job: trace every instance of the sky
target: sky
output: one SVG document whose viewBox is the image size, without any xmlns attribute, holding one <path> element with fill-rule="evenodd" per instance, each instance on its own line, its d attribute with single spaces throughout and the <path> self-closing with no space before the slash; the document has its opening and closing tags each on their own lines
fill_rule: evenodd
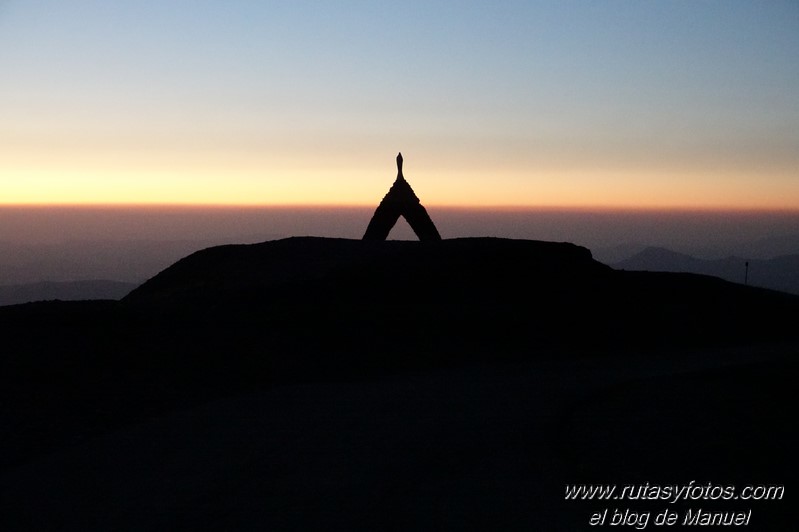
<svg viewBox="0 0 799 532">
<path fill-rule="evenodd" d="M 590 208 L 799 210 L 799 3 L 792 1 L 466 1 L 168 1 L 0 0 L 0 205 L 188 204 L 193 205 L 376 205 L 394 180 L 396 152 L 404 152 L 404 173 L 425 205 L 478 207 L 507 206 Z"/>
</svg>

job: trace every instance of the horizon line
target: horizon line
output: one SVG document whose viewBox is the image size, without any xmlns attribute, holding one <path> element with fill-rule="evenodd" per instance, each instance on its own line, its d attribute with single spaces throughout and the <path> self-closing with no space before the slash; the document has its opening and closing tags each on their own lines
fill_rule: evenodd
<svg viewBox="0 0 799 532">
<path fill-rule="evenodd" d="M 531 210 L 548 211 L 617 212 L 621 211 L 636 212 L 692 212 L 793 213 L 799 214 L 799 207 L 737 206 L 739 205 L 722 206 L 666 205 L 662 206 L 648 205 L 563 205 L 541 204 L 449 204 L 423 203 L 426 208 L 454 210 L 495 211 L 512 211 Z M 145 202 L 141 203 L 125 202 L 49 203 L 0 203 L 0 209 L 42 209 L 53 208 L 76 209 L 165 209 L 259 209 L 353 209 L 376 208 L 379 201 L 372 203 L 273 203 L 190 203 L 168 202 Z"/>
</svg>

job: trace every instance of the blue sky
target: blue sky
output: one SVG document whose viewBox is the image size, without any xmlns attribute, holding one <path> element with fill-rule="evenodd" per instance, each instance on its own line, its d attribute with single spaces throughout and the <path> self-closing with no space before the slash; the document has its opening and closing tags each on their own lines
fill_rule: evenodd
<svg viewBox="0 0 799 532">
<path fill-rule="evenodd" d="M 799 205 L 799 3 L 719 1 L 651 2 L 465 2 L 19 1 L 0 1 L 0 153 L 0 189 L 5 203 L 288 203 L 369 204 L 381 197 L 393 177 L 393 157 L 399 149 L 406 154 L 406 174 L 425 201 L 432 204 L 785 208 Z"/>
</svg>

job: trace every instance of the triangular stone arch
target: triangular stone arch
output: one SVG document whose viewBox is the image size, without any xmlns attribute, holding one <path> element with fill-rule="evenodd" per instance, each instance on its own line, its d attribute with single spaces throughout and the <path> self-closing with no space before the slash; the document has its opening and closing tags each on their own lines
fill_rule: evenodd
<svg viewBox="0 0 799 532">
<path fill-rule="evenodd" d="M 420 241 L 436 241 L 441 240 L 440 234 L 423 206 L 402 174 L 402 167 L 403 159 L 401 153 L 397 156 L 398 175 L 390 189 L 378 206 L 370 222 L 362 240 L 385 240 L 401 215 L 404 217 Z"/>
</svg>

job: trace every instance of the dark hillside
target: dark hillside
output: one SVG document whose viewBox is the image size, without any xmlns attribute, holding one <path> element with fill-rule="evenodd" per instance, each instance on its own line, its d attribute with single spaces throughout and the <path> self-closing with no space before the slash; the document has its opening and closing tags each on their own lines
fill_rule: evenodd
<svg viewBox="0 0 799 532">
<path fill-rule="evenodd" d="M 422 242 L 374 242 L 312 238 L 294 238 L 257 244 L 213 247 L 185 257 L 119 301 L 45 302 L 0 308 L 0 425 L 0 529 L 51 530 L 476 529 L 579 530 L 596 504 L 563 501 L 566 482 L 785 482 L 784 467 L 795 447 L 785 420 L 795 417 L 799 310 L 799 297 L 692 274 L 616 271 L 591 259 L 590 251 L 572 244 L 480 238 Z M 776 503 L 755 508 L 762 523 L 791 524 L 787 506 Z"/>
<path fill-rule="evenodd" d="M 479 343 L 525 349 L 544 344 L 621 348 L 629 343 L 670 344 L 690 343 L 727 345 L 748 341 L 775 340 L 792 335 L 791 321 L 798 309 L 799 298 L 738 285 L 699 275 L 619 272 L 592 260 L 589 251 L 571 244 L 499 239 L 458 239 L 439 242 L 372 242 L 308 238 L 296 238 L 253 245 L 211 248 L 189 256 L 141 286 L 124 300 L 126 306 L 178 320 L 219 320 L 236 325 L 272 322 L 271 332 L 278 335 L 303 332 L 305 342 L 322 333 L 329 349 L 343 342 L 345 351 L 385 337 L 407 349 L 432 341 L 437 350 Z"/>
</svg>

